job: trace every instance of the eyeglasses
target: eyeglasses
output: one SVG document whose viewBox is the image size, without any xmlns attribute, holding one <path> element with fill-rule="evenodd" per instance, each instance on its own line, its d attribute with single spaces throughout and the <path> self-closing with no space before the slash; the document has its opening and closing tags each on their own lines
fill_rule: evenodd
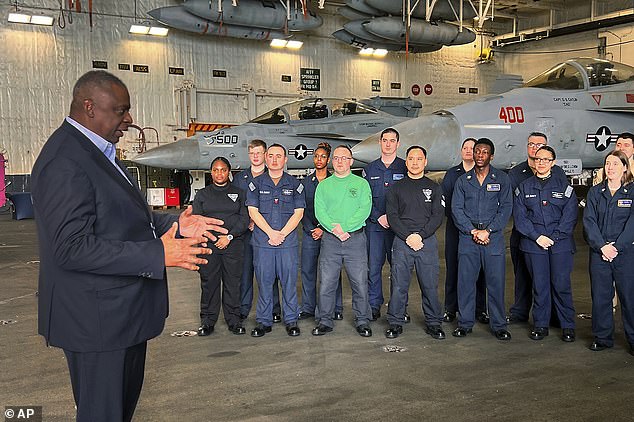
<svg viewBox="0 0 634 422">
<path fill-rule="evenodd" d="M 334 156 L 332 157 L 333 161 L 343 161 L 352 160 L 352 157 Z"/>
<path fill-rule="evenodd" d="M 530 148 L 539 148 L 547 144 L 543 144 L 530 142 L 526 145 Z"/>
<path fill-rule="evenodd" d="M 324 154 L 315 154 L 314 157 L 316 158 L 327 159 L 328 157 L 328 155 Z"/>
<path fill-rule="evenodd" d="M 555 160 L 552 158 L 541 158 L 537 157 L 533 159 L 537 162 L 549 163 Z"/>
</svg>

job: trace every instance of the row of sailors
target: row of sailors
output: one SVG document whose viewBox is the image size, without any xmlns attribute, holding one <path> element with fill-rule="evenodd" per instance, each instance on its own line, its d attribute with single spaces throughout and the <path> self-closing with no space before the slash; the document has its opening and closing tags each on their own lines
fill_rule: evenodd
<svg viewBox="0 0 634 422">
<path fill-rule="evenodd" d="M 253 301 L 253 274 L 258 282 L 255 337 L 263 337 L 282 316 L 289 336 L 301 335 L 297 319 L 316 318 L 317 324 L 311 334 L 319 336 L 334 330 L 334 320 L 342 319 L 341 272 L 345 267 L 352 291 L 352 306 L 357 333 L 365 337 L 373 335 L 369 322 L 380 318 L 383 302 L 381 271 L 386 259 L 391 265 L 391 291 L 387 312 L 389 327 L 384 334 L 389 338 L 399 337 L 408 318 L 407 305 L 411 272 L 415 268 L 421 291 L 427 333 L 436 339 L 446 338 L 441 324 L 459 319 L 452 336 L 464 337 L 471 333 L 476 319 L 489 324 L 492 333 L 499 341 L 511 340 L 508 323 L 527 321 L 532 307 L 533 325 L 530 336 L 537 341 L 548 335 L 552 316 L 561 325 L 563 342 L 575 341 L 574 310 L 570 278 L 575 250 L 573 235 L 579 203 L 561 168 L 555 165 L 556 155 L 543 133 L 530 133 L 527 146 L 528 159 L 506 173 L 490 165 L 496 150 L 490 139 L 466 139 L 461 148 L 462 163 L 448 170 L 441 186 L 424 176 L 428 153 L 420 145 L 408 148 L 406 160 L 396 157 L 400 135 L 392 128 L 383 131 L 380 138 L 382 157 L 365 167 L 362 178 L 351 173 L 352 153 L 345 145 L 331 151 L 329 144 L 321 144 L 314 152 L 315 173 L 300 181 L 284 172 L 287 159 L 285 147 L 256 140 L 249 145 L 250 166 L 229 182 L 230 163 L 221 156 L 210 165 L 213 183 L 196 194 L 193 212 L 222 219 L 230 233 L 220 236 L 200 273 L 202 287 L 200 336 L 209 335 L 214 329 L 221 303 L 230 332 L 241 335 Z M 614 346 L 612 300 L 615 285 L 621 304 L 625 335 L 634 354 L 634 289 L 625 280 L 634 267 L 634 220 L 632 216 L 632 134 L 621 134 L 615 151 L 606 156 L 602 181 L 590 190 L 583 218 L 586 239 L 590 247 L 590 272 L 592 287 L 594 340 L 590 348 L 597 351 Z M 505 265 L 504 229 L 513 212 L 515 222 L 511 236 L 511 254 L 515 276 L 515 299 L 507 318 L 504 305 Z M 445 240 L 446 273 L 444 315 L 438 295 L 439 260 L 436 234 L 444 213 L 447 217 Z M 301 250 L 302 304 L 298 302 L 296 281 L 300 259 L 297 227 L 301 221 L 304 235 Z M 282 291 L 282 310 L 279 303 L 278 281 Z M 333 176 L 326 169 L 332 157 Z"/>
</svg>

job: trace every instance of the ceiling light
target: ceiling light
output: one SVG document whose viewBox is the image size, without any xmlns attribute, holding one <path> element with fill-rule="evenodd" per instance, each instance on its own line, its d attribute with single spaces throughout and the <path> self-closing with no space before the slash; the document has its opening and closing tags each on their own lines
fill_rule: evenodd
<svg viewBox="0 0 634 422">
<path fill-rule="evenodd" d="M 169 31 L 169 29 L 164 27 L 151 27 L 149 31 L 149 35 L 162 36 L 167 36 Z"/>
<path fill-rule="evenodd" d="M 8 20 L 8 22 L 17 23 L 30 23 L 31 16 L 26 14 L 19 13 L 15 12 L 17 13 L 9 13 Z"/>
<path fill-rule="evenodd" d="M 130 27 L 129 33 L 135 34 L 144 35 L 148 34 L 150 30 L 150 27 L 144 25 L 134 24 Z"/>
<path fill-rule="evenodd" d="M 287 48 L 292 49 L 299 49 L 303 46 L 303 42 L 301 41 L 293 40 L 289 40 L 286 45 Z"/>
<path fill-rule="evenodd" d="M 273 39 L 270 44 L 271 47 L 278 48 L 283 48 L 287 46 L 287 41 L 282 39 Z"/>
<path fill-rule="evenodd" d="M 372 48 L 364 48 L 359 51 L 359 54 L 365 56 L 369 56 L 373 54 L 374 53 L 374 49 Z"/>
<path fill-rule="evenodd" d="M 270 46 L 274 48 L 286 48 L 295 50 L 299 49 L 303 46 L 303 42 L 302 41 L 294 40 L 274 39 L 270 41 Z"/>
<path fill-rule="evenodd" d="M 387 55 L 388 51 L 385 49 L 375 49 L 373 53 L 373 56 L 378 57 L 384 57 Z"/>
<path fill-rule="evenodd" d="M 42 15 L 33 15 L 31 18 L 30 23 L 36 25 L 48 26 L 52 26 L 53 24 L 53 17 Z"/>
</svg>

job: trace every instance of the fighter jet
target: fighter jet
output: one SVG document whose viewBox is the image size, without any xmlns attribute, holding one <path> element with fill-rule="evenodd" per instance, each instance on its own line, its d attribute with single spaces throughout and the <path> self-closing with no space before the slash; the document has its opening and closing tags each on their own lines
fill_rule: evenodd
<svg viewBox="0 0 634 422">
<path fill-rule="evenodd" d="M 460 163 L 460 143 L 467 137 L 492 139 L 496 147 L 493 164 L 499 168 L 508 168 L 526 159 L 526 139 L 533 130 L 548 135 L 549 143 L 557 152 L 557 161 L 569 175 L 579 174 L 582 170 L 601 167 L 606 153 L 612 149 L 619 133 L 634 130 L 634 68 L 617 62 L 591 58 L 578 58 L 565 61 L 531 79 L 522 86 L 502 94 L 485 96 L 474 101 L 397 124 L 395 128 L 400 132 L 399 155 L 403 156 L 410 145 L 422 145 L 427 149 L 429 159 L 427 169 L 433 171 L 442 171 Z M 368 163 L 380 156 L 379 135 L 374 134 L 352 148 L 355 159 Z"/>
<path fill-rule="evenodd" d="M 313 167 L 312 154 L 319 143 L 323 141 L 329 142 L 334 147 L 343 143 L 351 147 L 371 134 L 415 117 L 408 117 L 392 115 L 372 107 L 353 100 L 332 98 L 312 98 L 292 102 L 273 109 L 258 117 L 244 124 L 211 132 L 203 132 L 175 142 L 152 149 L 133 158 L 134 162 L 150 166 L 183 170 L 208 170 L 213 159 L 218 156 L 224 156 L 230 161 L 233 169 L 245 168 L 250 165 L 247 146 L 252 139 L 261 139 L 269 144 L 278 143 L 287 147 L 289 157 L 288 169 L 303 169 Z M 404 99 L 404 106 L 411 109 L 412 100 Z"/>
</svg>

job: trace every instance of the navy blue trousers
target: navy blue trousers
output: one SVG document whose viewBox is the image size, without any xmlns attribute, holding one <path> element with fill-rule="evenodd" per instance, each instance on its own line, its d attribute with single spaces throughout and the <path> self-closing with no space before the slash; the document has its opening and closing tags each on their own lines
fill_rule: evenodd
<svg viewBox="0 0 634 422">
<path fill-rule="evenodd" d="M 249 315 L 252 306 L 253 298 L 253 284 L 254 272 L 253 251 L 253 247 L 250 242 L 252 233 L 248 231 L 243 235 L 244 247 L 244 254 L 242 274 L 240 284 L 240 314 L 246 317 Z M 273 313 L 280 313 L 281 310 L 279 296 L 279 289 L 277 281 L 273 287 Z"/>
<path fill-rule="evenodd" d="M 590 252 L 590 258 L 589 267 L 591 282 L 592 310 L 592 331 L 595 338 L 605 344 L 612 346 L 614 342 L 614 320 L 612 308 L 612 299 L 614 295 L 614 284 L 619 299 L 625 336 L 630 345 L 634 345 L 634 250 L 619 253 L 611 263 L 603 260 L 600 254 L 593 251 Z"/>
<path fill-rule="evenodd" d="M 282 288 L 282 300 L 284 324 L 296 323 L 299 314 L 297 292 L 297 284 L 299 252 L 297 247 L 278 248 L 254 247 L 254 268 L 258 286 L 258 300 L 256 310 L 256 321 L 265 326 L 272 326 L 274 287 L 278 278 Z"/>
<path fill-rule="evenodd" d="M 515 246 L 511 244 L 510 249 L 511 259 L 513 264 L 514 274 L 514 302 L 509 311 L 511 315 L 520 320 L 528 320 L 531 307 L 533 303 L 533 284 L 525 256 L 525 253 L 520 250 L 519 246 Z"/>
<path fill-rule="evenodd" d="M 321 246 L 321 240 L 314 240 L 309 233 L 303 232 L 301 259 L 302 298 L 301 311 L 316 315 L 320 314 L 317 308 L 317 284 L 318 262 Z M 342 312 L 343 309 L 342 298 L 341 275 L 336 293 L 336 299 L 335 312 Z"/>
<path fill-rule="evenodd" d="M 459 232 L 454 223 L 452 218 L 447 218 L 445 232 L 445 258 L 446 266 L 445 293 L 444 302 L 446 311 L 456 313 L 458 312 L 458 296 L 457 292 L 458 274 L 458 254 Z M 481 271 L 476 283 L 476 304 L 475 309 L 476 315 L 483 313 L 487 313 L 486 298 L 486 285 L 483 272 Z"/>
<path fill-rule="evenodd" d="M 422 308 L 427 326 L 440 326 L 442 319 L 442 312 L 438 294 L 439 261 L 437 240 L 435 236 L 424 240 L 424 248 L 415 252 L 401 239 L 395 236 L 392 251 L 393 260 L 391 270 L 391 296 L 389 301 L 387 318 L 390 325 L 402 325 L 407 302 L 412 270 L 416 268 L 416 274 L 422 297 Z"/>
<path fill-rule="evenodd" d="M 549 250 L 547 254 L 536 254 L 523 252 L 533 285 L 533 319 L 535 327 L 548 327 L 551 320 L 551 310 L 554 303 L 554 308 L 562 328 L 575 328 L 575 313 L 572 294 L 570 277 L 573 267 L 573 252 L 551 253 Z"/>
<path fill-rule="evenodd" d="M 132 418 L 141 392 L 144 376 L 144 371 L 147 343 L 143 342 L 125 349 L 105 352 L 76 352 L 64 350 L 69 368 L 74 398 L 77 408 L 77 422 L 129 422 Z"/>
<path fill-rule="evenodd" d="M 504 301 L 505 277 L 505 266 L 504 239 L 500 233 L 490 236 L 490 244 L 486 246 L 476 244 L 472 239 L 471 235 L 460 235 L 459 246 L 459 256 L 458 293 L 459 313 L 458 326 L 465 328 L 472 328 L 475 321 L 475 294 L 477 278 L 483 269 L 486 282 L 490 327 L 493 332 L 507 327 Z"/>
<path fill-rule="evenodd" d="M 367 249 L 369 269 L 368 280 L 368 292 L 371 309 L 374 311 L 379 310 L 384 302 L 383 290 L 382 269 L 386 259 L 391 266 L 392 257 L 391 250 L 394 237 L 394 233 L 390 230 L 372 230 L 369 226 L 366 230 L 367 242 Z"/>
</svg>

